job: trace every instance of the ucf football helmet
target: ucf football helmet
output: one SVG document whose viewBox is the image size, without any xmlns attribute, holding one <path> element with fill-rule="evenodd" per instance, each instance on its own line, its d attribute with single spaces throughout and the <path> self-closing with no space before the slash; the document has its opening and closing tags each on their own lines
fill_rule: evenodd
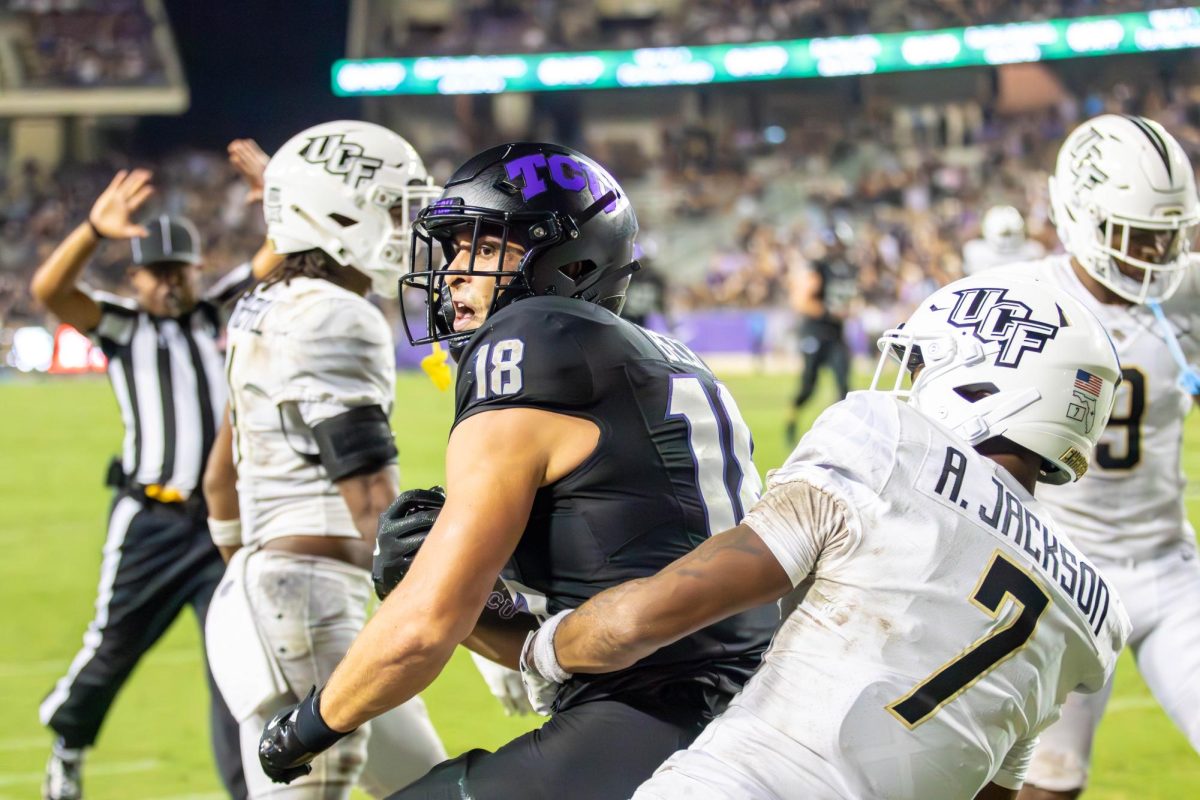
<svg viewBox="0 0 1200 800">
<path fill-rule="evenodd" d="M 509 269 L 486 273 L 497 280 L 488 315 L 521 298 L 537 295 L 555 295 L 592 302 L 619 314 L 631 275 L 639 266 L 632 253 L 639 224 L 626 194 L 604 168 L 581 153 L 561 145 L 527 142 L 501 145 L 482 152 L 462 165 L 447 183 L 441 199 L 421 211 L 413 225 L 411 271 L 401 279 L 402 285 L 420 290 L 425 296 L 427 315 L 424 336 L 415 334 L 404 319 L 413 345 L 448 339 L 464 341 L 471 333 L 454 331 L 448 278 L 455 275 L 475 275 L 476 244 L 484 234 L 500 239 L 498 263 L 503 265 L 510 242 L 524 248 L 520 259 Z M 466 232 L 471 238 L 471 255 L 465 269 L 449 270 L 457 252 L 456 239 Z"/>
<path fill-rule="evenodd" d="M 386 297 L 397 297 L 399 276 L 406 270 L 411 216 L 441 194 L 441 188 L 433 185 L 418 154 L 406 140 L 386 128 L 368 122 L 343 120 L 325 123 L 303 131 L 286 142 L 271 158 L 264 174 L 264 212 L 270 238 L 277 253 L 285 254 L 320 249 L 344 266 L 354 267 L 371 278 L 373 291 Z"/>
<path fill-rule="evenodd" d="M 885 332 L 878 342 L 882 353 L 871 388 L 879 389 L 886 361 L 894 358 L 907 368 L 899 370 L 890 391 L 902 397 L 935 422 L 957 433 L 972 446 L 994 437 L 1003 437 L 1043 457 L 1043 468 L 1039 480 L 1056 485 L 1076 480 L 1086 472 L 1093 449 L 1109 418 L 1121 372 L 1116 351 L 1102 324 L 1084 305 L 1060 289 L 1039 280 L 991 271 L 952 282 L 927 298 L 902 327 Z M 912 375 L 911 389 L 902 389 L 905 375 Z"/>
<path fill-rule="evenodd" d="M 1025 240 L 1025 223 L 1019 211 L 1013 206 L 992 206 L 984 215 L 981 226 L 983 237 L 998 253 L 1015 253 Z"/>
<path fill-rule="evenodd" d="M 1083 123 L 1066 138 L 1059 152 L 1055 172 L 1049 181 L 1052 216 L 1062 245 L 1092 277 L 1118 295 L 1134 303 L 1163 302 L 1177 290 L 1189 267 L 1189 253 L 1200 215 L 1195 178 L 1189 159 L 1177 141 L 1156 122 L 1136 116 L 1103 115 Z"/>
</svg>

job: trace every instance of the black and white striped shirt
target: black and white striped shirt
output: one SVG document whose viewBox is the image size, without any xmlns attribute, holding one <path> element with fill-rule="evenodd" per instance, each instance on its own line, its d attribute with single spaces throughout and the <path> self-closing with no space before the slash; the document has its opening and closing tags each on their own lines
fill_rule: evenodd
<svg viewBox="0 0 1200 800">
<path fill-rule="evenodd" d="M 189 312 L 177 317 L 154 317 L 128 298 L 102 292 L 91 293 L 101 310 L 100 322 L 90 334 L 108 358 L 108 375 L 117 399 L 125 429 L 121 461 L 128 481 L 143 486 L 158 485 L 175 489 L 186 498 L 198 489 L 227 397 L 223 357 L 218 348 L 220 321 L 218 309 L 212 299 L 203 299 Z"/>
</svg>

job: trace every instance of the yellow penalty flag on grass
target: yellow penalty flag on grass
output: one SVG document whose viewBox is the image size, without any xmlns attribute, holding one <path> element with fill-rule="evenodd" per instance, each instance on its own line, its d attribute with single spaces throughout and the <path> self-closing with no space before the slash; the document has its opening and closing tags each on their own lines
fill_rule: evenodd
<svg viewBox="0 0 1200 800">
<path fill-rule="evenodd" d="M 432 352 L 421 359 L 421 369 L 426 373 L 437 388 L 442 391 L 448 390 L 452 382 L 451 370 L 447 362 L 449 354 L 446 350 L 442 349 L 438 342 L 432 342 Z"/>
</svg>

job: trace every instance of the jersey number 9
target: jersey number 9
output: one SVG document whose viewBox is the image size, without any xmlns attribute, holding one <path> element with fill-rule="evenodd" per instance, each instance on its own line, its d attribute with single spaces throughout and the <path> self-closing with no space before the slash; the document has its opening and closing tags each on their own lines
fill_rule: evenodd
<svg viewBox="0 0 1200 800">
<path fill-rule="evenodd" d="M 1096 448 L 1096 464 L 1104 469 L 1133 469 L 1141 460 L 1141 423 L 1145 410 L 1146 380 L 1144 375 L 1138 368 L 1122 368 L 1122 385 L 1128 387 L 1123 398 L 1118 397 L 1118 405 L 1108 423 L 1106 434 L 1123 430 L 1125 442 L 1124 452 L 1118 455 L 1117 449 L 1108 442 L 1099 442 Z"/>
</svg>

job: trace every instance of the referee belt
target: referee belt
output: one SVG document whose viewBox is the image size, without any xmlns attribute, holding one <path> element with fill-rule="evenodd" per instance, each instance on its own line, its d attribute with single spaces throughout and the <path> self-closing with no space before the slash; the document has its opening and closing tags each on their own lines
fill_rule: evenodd
<svg viewBox="0 0 1200 800">
<path fill-rule="evenodd" d="M 188 497 L 179 490 L 169 485 L 151 484 L 141 487 L 141 490 L 147 499 L 153 500 L 160 503 L 171 504 L 183 503 L 187 501 Z"/>
</svg>

